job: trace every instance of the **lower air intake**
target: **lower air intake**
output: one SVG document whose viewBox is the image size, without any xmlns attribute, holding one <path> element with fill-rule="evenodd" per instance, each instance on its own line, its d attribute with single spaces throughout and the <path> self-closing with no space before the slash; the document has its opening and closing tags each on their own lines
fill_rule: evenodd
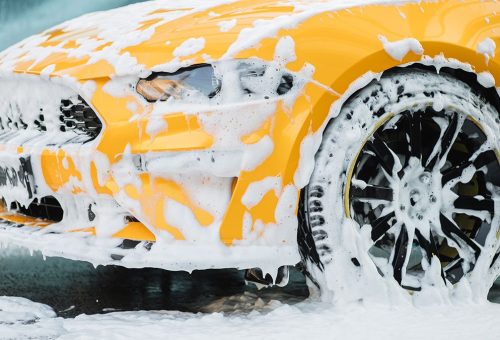
<svg viewBox="0 0 500 340">
<path fill-rule="evenodd" d="M 63 218 L 63 210 L 60 204 L 57 199 L 51 196 L 47 196 L 40 199 L 36 199 L 27 207 L 22 207 L 19 203 L 15 202 L 11 204 L 11 211 L 16 211 L 19 213 L 29 217 L 38 218 L 55 222 L 60 222 Z"/>
</svg>

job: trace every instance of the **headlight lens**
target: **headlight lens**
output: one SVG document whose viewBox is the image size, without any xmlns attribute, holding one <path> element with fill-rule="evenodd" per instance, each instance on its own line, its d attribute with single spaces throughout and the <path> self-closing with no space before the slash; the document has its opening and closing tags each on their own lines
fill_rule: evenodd
<svg viewBox="0 0 500 340">
<path fill-rule="evenodd" d="M 171 97 L 175 98 L 179 96 L 181 92 L 180 85 L 174 81 L 167 79 L 157 78 L 150 81 L 144 80 L 140 80 L 137 85 L 137 92 L 143 96 L 147 100 L 151 102 L 159 101 L 164 101 Z"/>
<path fill-rule="evenodd" d="M 201 94 L 209 98 L 214 97 L 220 90 L 220 81 L 215 77 L 213 67 L 205 64 L 182 69 L 174 73 L 156 73 L 145 79 L 141 79 L 137 84 L 136 88 L 137 92 L 150 102 L 165 101 L 171 98 L 176 99 L 181 99 L 186 96 Z"/>
<path fill-rule="evenodd" d="M 217 63 L 213 65 L 204 64 L 182 69 L 174 73 L 155 73 L 148 78 L 139 80 L 136 86 L 136 91 L 149 102 L 170 101 L 189 103 L 199 103 L 217 99 L 225 88 L 229 87 L 232 94 L 230 101 L 239 101 L 243 95 L 245 99 L 269 99 L 273 97 L 285 95 L 292 89 L 295 81 L 295 76 L 273 65 L 265 63 L 259 60 L 241 60 L 239 61 L 228 61 Z M 241 96 L 233 94 L 239 92 Z"/>
</svg>

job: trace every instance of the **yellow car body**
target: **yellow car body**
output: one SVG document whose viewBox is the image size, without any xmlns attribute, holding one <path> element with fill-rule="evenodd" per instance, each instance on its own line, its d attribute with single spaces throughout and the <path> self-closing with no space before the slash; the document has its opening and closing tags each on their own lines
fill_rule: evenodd
<svg viewBox="0 0 500 340">
<path fill-rule="evenodd" d="M 30 157 L 37 193 L 21 202 L 26 205 L 35 197 L 54 196 L 62 206 L 65 218 L 59 223 L 10 211 L 9 204 L 17 199 L 2 191 L 6 203 L 1 218 L 37 231 L 15 239 L 30 246 L 30 238 L 39 237 L 83 238 L 98 248 L 64 247 L 64 241 L 42 246 L 53 253 L 80 259 L 94 258 L 97 263 L 112 263 L 112 259 L 91 250 L 117 246 L 122 239 L 155 243 L 157 254 L 151 261 L 141 252 L 133 259 L 122 258 L 125 265 L 185 269 L 217 267 L 265 267 L 269 265 L 291 265 L 300 261 L 297 244 L 297 214 L 300 191 L 307 183 L 323 129 L 349 95 L 374 74 L 402 65 L 419 62 L 468 65 L 475 73 L 488 72 L 496 79 L 500 79 L 500 55 L 479 53 L 477 45 L 488 38 L 500 44 L 500 4 L 494 1 L 458 0 L 388 3 L 381 1 L 292 1 L 243 0 L 210 2 L 149 2 L 78 18 L 23 41 L 0 54 L 0 81 L 2 101 L 29 101 L 31 96 L 42 99 L 63 87 L 81 96 L 102 121 L 102 129 L 94 139 L 80 143 L 52 143 L 43 136 L 31 143 L 29 139 L 1 138 L 0 158 Z M 146 78 L 153 72 L 171 72 L 197 64 L 214 64 L 247 59 L 256 59 L 279 66 L 303 80 L 296 94 L 261 100 L 230 102 L 215 106 L 166 108 L 165 104 L 148 102 L 136 90 L 137 80 Z M 411 48 L 400 56 L 388 53 L 387 44 L 409 38 L 418 41 L 421 48 Z M 91 238 L 107 240 L 103 247 Z M 53 131 L 44 131 L 45 135 L 57 134 Z"/>
</svg>

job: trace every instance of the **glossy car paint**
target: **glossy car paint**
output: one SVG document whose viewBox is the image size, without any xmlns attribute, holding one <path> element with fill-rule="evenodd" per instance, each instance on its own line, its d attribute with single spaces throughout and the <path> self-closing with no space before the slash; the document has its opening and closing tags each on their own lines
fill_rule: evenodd
<svg viewBox="0 0 500 340">
<path fill-rule="evenodd" d="M 166 231 L 178 243 L 186 242 L 194 247 L 205 244 L 204 239 L 193 244 L 183 225 L 174 224 L 165 217 L 164 208 L 172 200 L 189 209 L 200 228 L 215 228 L 220 241 L 227 246 L 236 247 L 261 243 L 269 229 L 290 229 L 263 243 L 268 247 L 296 246 L 296 223 L 277 222 L 277 207 L 285 193 L 294 197 L 290 211 L 296 212 L 302 183 L 296 174 L 304 160 L 311 158 L 310 149 L 304 146 L 308 137 L 321 132 L 330 116 L 331 108 L 356 80 L 369 72 L 378 73 L 396 66 L 419 61 L 424 57 L 441 56 L 469 64 L 476 73 L 487 71 L 497 80 L 500 76 L 500 56 L 487 59 L 476 51 L 478 44 L 488 38 L 500 44 L 500 4 L 493 1 L 445 1 L 393 4 L 371 4 L 332 11 L 326 3 L 318 3 L 315 11 L 304 11 L 282 1 L 246 0 L 209 8 L 168 21 L 161 17 L 174 9 L 156 9 L 145 15 L 135 32 L 145 31 L 154 27 L 153 33 L 141 43 L 128 45 L 117 36 L 114 41 L 101 34 L 99 27 L 88 22 L 86 29 L 75 30 L 60 28 L 47 31 L 0 54 L 1 77 L 14 77 L 25 74 L 66 82 L 78 91 L 101 117 L 105 128 L 94 142 L 77 147 L 58 146 L 44 147 L 16 146 L 16 153 L 39 157 L 44 180 L 51 191 L 76 196 L 83 195 L 99 199 L 106 197 L 113 198 L 141 222 L 130 222 L 112 235 L 119 238 L 154 241 L 158 230 Z M 234 174 L 228 174 L 232 185 L 215 193 L 228 200 L 227 208 L 216 217 L 206 202 L 193 198 L 192 191 L 181 182 L 145 171 L 139 173 L 140 183 L 121 185 L 120 171 L 110 171 L 103 163 L 112 167 L 128 156 L 151 154 L 163 155 L 182 154 L 192 160 L 197 151 L 242 153 L 241 149 L 221 149 L 216 140 L 223 138 L 205 130 L 197 115 L 187 112 L 173 112 L 162 116 L 168 128 L 151 138 L 145 131 L 155 104 L 146 102 L 132 88 L 118 96 L 105 88 L 115 80 L 133 76 L 137 78 L 147 76 L 150 71 L 168 70 L 170 65 L 189 65 L 235 59 L 256 58 L 272 62 L 281 39 L 290 37 L 294 42 L 296 59 L 282 66 L 292 72 L 299 72 L 312 65 L 315 72 L 291 105 L 278 97 L 275 112 L 258 127 L 240 137 L 245 145 L 257 144 L 264 137 L 270 137 L 274 146 L 272 153 L 251 171 L 236 168 Z M 384 49 L 380 36 L 395 41 L 411 37 L 417 39 L 424 49 L 423 55 L 410 52 L 401 60 L 395 60 Z M 274 176 L 281 184 L 278 189 L 265 192 L 258 203 L 249 208 L 241 202 L 250 185 Z M 175 56 L 175 49 L 192 37 L 205 39 L 204 48 L 186 56 Z M 124 70 L 108 60 L 102 52 L 113 48 L 116 55 L 135 59 L 136 67 Z M 81 156 L 90 152 L 104 155 L 104 163 Z M 87 41 L 95 41 L 95 48 L 78 53 L 80 47 Z M 75 230 L 97 233 L 92 225 L 73 226 Z M 222 33 L 219 24 L 234 21 L 234 27 Z M 269 24 L 265 34 L 256 29 L 256 19 L 263 25 Z M 218 177 L 212 174 L 198 180 L 200 184 Z M 37 222 L 27 218 L 25 222 L 44 227 L 47 222 Z M 245 219 L 251 221 L 250 233 L 245 232 Z M 13 152 L 12 146 L 3 145 L 2 152 Z M 244 122 L 239 110 L 230 113 Z M 24 217 L 7 214 L 3 217 L 20 219 Z M 118 26 L 127 17 L 122 17 L 114 24 Z M 258 220 L 265 228 L 254 228 Z M 91 83 L 94 91 L 84 90 Z M 207 108 L 216 111 L 221 108 Z"/>
</svg>

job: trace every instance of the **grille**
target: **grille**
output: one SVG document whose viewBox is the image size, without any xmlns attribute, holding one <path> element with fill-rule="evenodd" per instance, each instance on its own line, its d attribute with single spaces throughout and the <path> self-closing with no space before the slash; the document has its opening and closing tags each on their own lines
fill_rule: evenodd
<svg viewBox="0 0 500 340">
<path fill-rule="evenodd" d="M 19 103 L 15 102 L 10 102 L 7 107 L 3 107 L 4 111 L 0 115 L 0 134 L 4 135 L 12 132 L 26 130 L 37 130 L 41 132 L 51 131 L 58 128 L 61 132 L 69 132 L 68 137 L 74 142 L 82 142 L 89 141 L 97 137 L 102 128 L 102 123 L 94 111 L 85 101 L 81 96 L 75 95 L 67 99 L 61 99 L 59 106 L 59 113 L 47 112 L 47 108 L 26 107 Z M 31 114 L 35 108 L 35 114 Z M 30 112 L 30 114 L 24 114 L 24 112 Z"/>
<path fill-rule="evenodd" d="M 58 222 L 62 221 L 64 213 L 62 208 L 58 200 L 51 196 L 47 196 L 40 199 L 36 199 L 27 207 L 22 207 L 19 203 L 15 202 L 11 203 L 10 211 L 16 211 L 21 214 L 32 217 L 51 221 Z"/>
<path fill-rule="evenodd" d="M 20 113 L 12 117 L 10 116 L 4 117 L 6 116 L 0 116 L 0 130 L 7 131 L 28 129 L 28 124 L 21 118 Z M 20 111 L 19 106 L 10 106 L 11 111 L 19 113 Z M 45 126 L 42 124 L 39 129 L 43 131 L 47 130 Z M 36 125 L 37 120 L 33 123 Z M 43 119 L 43 115 L 39 116 Z"/>
<path fill-rule="evenodd" d="M 64 132 L 67 131 L 73 131 L 79 134 L 84 134 L 94 139 L 100 132 L 102 128 L 102 124 L 93 109 L 79 96 L 76 100 L 65 99 L 61 100 L 61 104 L 60 109 L 61 113 L 60 117 L 60 130 Z"/>
</svg>

